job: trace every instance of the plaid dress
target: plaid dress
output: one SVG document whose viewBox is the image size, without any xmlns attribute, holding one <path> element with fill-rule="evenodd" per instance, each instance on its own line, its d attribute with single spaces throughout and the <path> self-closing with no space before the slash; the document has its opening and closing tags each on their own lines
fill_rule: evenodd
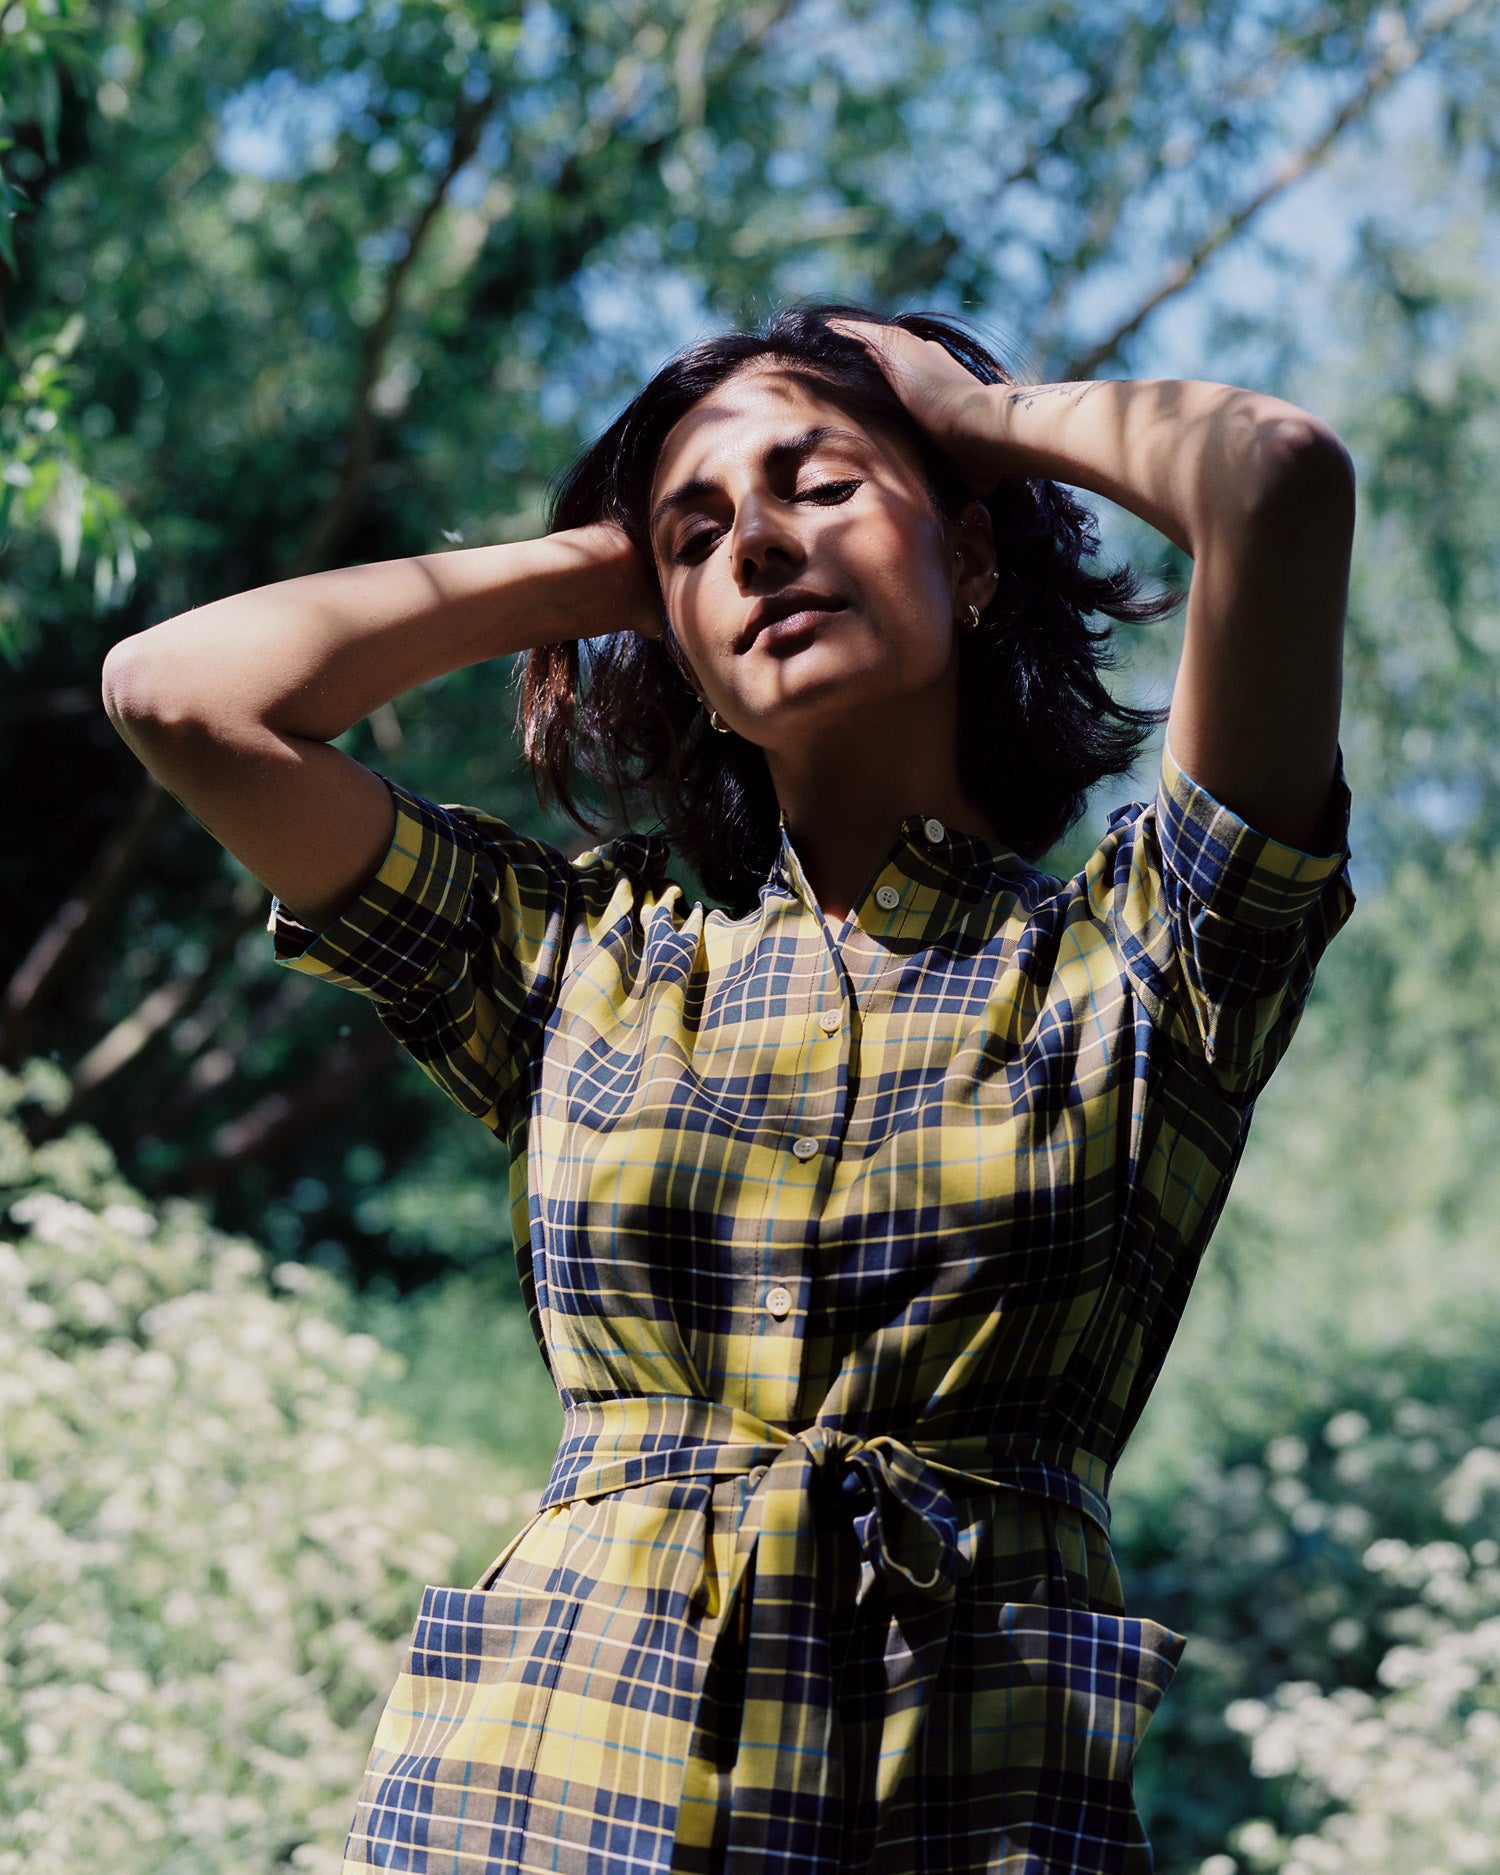
<svg viewBox="0 0 1500 1875">
<path fill-rule="evenodd" d="M 375 1739 L 343 1865 L 438 1875 L 1014 1875 L 1151 1868 L 1131 1792 L 1132 1755 L 1180 1656 L 1181 1637 L 1124 1611 L 1107 1533 L 1109 1476 L 1157 1375 L 1243 1145 L 1253 1100 L 1292 1036 L 1318 957 L 1353 905 L 1343 852 L 1348 796 L 1338 781 L 1332 857 L 1310 857 L 1258 835 L 1185 776 L 1167 754 L 1156 802 L 1119 809 L 1083 871 L 1062 883 L 999 845 L 912 817 L 839 931 L 825 924 L 787 838 L 753 911 L 738 918 L 691 903 L 664 877 L 664 843 L 628 835 L 573 859 L 478 811 L 432 804 L 391 783 L 398 819 L 388 856 L 358 899 L 319 935 L 273 905 L 277 957 L 365 995 L 426 1073 L 509 1147 L 512 1236 L 536 1336 L 567 1410 L 564 1437 L 539 1513 L 473 1589 L 431 1587 Z"/>
</svg>

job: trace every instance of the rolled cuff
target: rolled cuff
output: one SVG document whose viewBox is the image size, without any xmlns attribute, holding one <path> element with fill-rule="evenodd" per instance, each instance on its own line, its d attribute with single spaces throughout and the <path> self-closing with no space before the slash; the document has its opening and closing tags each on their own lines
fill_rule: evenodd
<svg viewBox="0 0 1500 1875">
<path fill-rule="evenodd" d="M 1164 747 L 1157 815 L 1163 863 L 1193 898 L 1218 915 L 1243 924 L 1272 930 L 1301 921 L 1347 865 L 1350 798 L 1340 755 L 1337 759 L 1325 824 L 1327 852 L 1314 855 L 1286 845 L 1256 831 L 1184 772 L 1169 749 Z"/>
<path fill-rule="evenodd" d="M 277 962 L 384 1002 L 397 1004 L 423 989 L 448 986 L 464 958 L 459 933 L 467 915 L 475 872 L 473 845 L 447 811 L 381 776 L 395 803 L 396 822 L 391 842 L 377 870 L 347 907 L 321 931 L 315 932 L 274 897 L 267 925 Z"/>
</svg>

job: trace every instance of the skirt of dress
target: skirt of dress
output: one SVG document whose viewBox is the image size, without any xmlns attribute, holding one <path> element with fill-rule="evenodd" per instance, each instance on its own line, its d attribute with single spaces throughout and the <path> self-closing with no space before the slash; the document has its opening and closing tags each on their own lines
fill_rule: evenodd
<svg viewBox="0 0 1500 1875">
<path fill-rule="evenodd" d="M 721 1634 L 736 1532 L 749 1487 L 744 1477 L 658 1483 L 543 1512 L 474 1590 L 431 1588 L 377 1735 L 346 1850 L 345 1875 L 374 1868 L 441 1875 L 758 1875 L 768 1861 L 729 1839 L 729 1799 L 742 1738 L 743 1662 Z M 836 1703 L 834 1819 L 773 1818 L 773 1863 L 822 1875 L 1145 1875 L 1152 1863 L 1130 1790 L 1134 1748 L 1172 1673 L 1182 1642 L 1154 1623 L 1124 1618 L 1108 1540 L 1088 1519 L 1014 1494 L 986 1505 L 987 1539 L 952 1608 L 944 1659 L 917 1730 L 893 1726 L 888 1694 L 893 1654 L 919 1641 L 924 1612 L 902 1608 L 860 1580 L 861 1557 L 835 1526 L 825 1547 L 830 1649 Z M 1069 1607 L 1057 1606 L 1059 1563 L 1067 1575 Z"/>
</svg>

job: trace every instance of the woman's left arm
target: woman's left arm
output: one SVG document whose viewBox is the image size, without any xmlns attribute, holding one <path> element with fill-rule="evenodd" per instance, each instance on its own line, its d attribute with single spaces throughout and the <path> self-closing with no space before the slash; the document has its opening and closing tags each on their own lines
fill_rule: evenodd
<svg viewBox="0 0 1500 1875">
<path fill-rule="evenodd" d="M 1184 646 L 1169 717 L 1168 738 L 1175 759 L 1194 780 L 1264 834 L 1304 849 L 1316 846 L 1323 828 L 1336 756 L 1343 628 L 1354 518 L 1354 476 L 1348 453 L 1334 431 L 1306 412 L 1275 397 L 1206 381 L 1105 380 L 1026 387 L 979 384 L 939 346 L 896 329 L 860 326 L 904 400 L 978 490 L 1012 476 L 1045 476 L 1104 496 L 1142 517 L 1193 558 Z"/>
<path fill-rule="evenodd" d="M 1004 474 L 1044 475 L 1105 496 L 1144 518 L 1193 558 L 1183 646 L 1166 733 L 1175 758 L 1193 779 L 1260 831 L 1295 847 L 1315 847 L 1323 827 L 1336 755 L 1343 630 L 1354 519 L 1354 476 L 1347 452 L 1334 432 L 1301 409 L 1273 397 L 1205 381 L 1103 381 L 1031 388 L 983 387 L 973 415 Z"/>
</svg>

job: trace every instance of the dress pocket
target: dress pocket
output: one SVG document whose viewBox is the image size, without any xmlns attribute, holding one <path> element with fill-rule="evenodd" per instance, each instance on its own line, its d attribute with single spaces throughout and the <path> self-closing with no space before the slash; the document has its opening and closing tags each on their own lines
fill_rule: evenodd
<svg viewBox="0 0 1500 1875">
<path fill-rule="evenodd" d="M 1131 1778 L 1136 1750 L 1172 1678 L 1184 1647 L 1184 1638 L 1153 1621 L 1036 1603 L 1009 1603 L 996 1607 L 974 1638 L 969 1663 L 968 1729 L 949 1769 L 969 1789 L 971 1816 L 991 1845 L 1000 1845 L 1028 1875 L 1064 1870 L 1084 1875 L 1145 1875 L 1152 1867 L 1150 1850 L 1133 1800 Z"/>
<path fill-rule="evenodd" d="M 580 1605 L 575 1599 L 534 1592 L 427 1587 L 405 1662 L 378 1726 L 345 1857 L 354 1865 L 422 1872 L 459 1865 L 478 1872 L 518 1867 L 524 1843 L 535 1759 Z"/>
</svg>

